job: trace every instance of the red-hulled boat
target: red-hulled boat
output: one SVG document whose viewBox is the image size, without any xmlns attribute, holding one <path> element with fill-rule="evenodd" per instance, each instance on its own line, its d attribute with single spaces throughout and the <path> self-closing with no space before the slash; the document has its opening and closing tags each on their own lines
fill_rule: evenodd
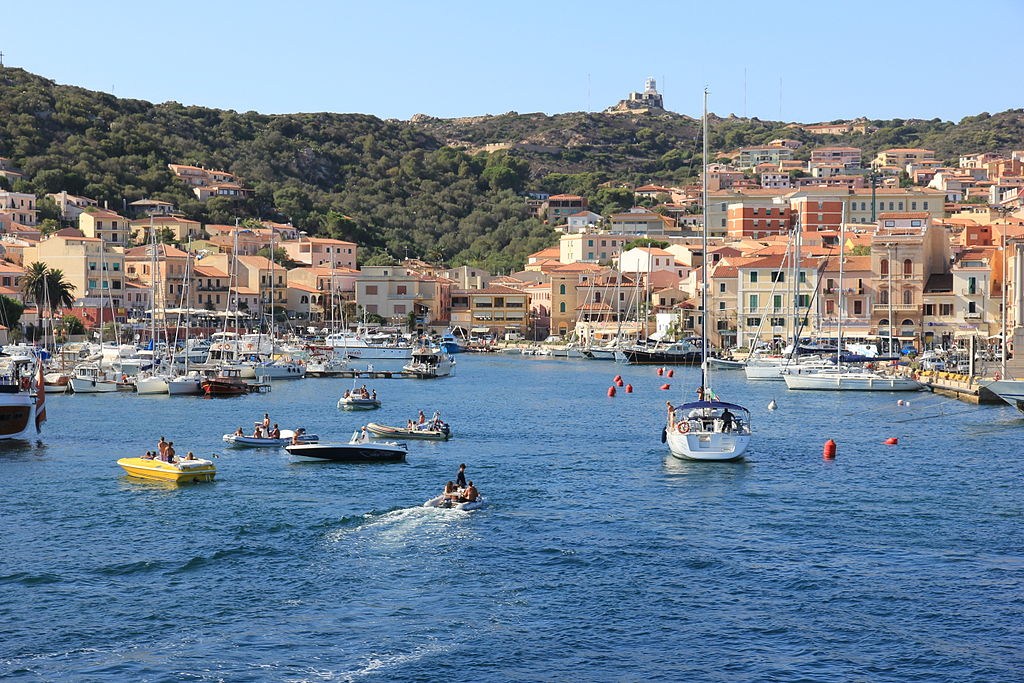
<svg viewBox="0 0 1024 683">
<path fill-rule="evenodd" d="M 226 368 L 221 370 L 220 374 L 213 377 L 209 377 L 202 382 L 202 387 L 203 391 L 206 396 L 233 396 L 248 393 L 249 389 L 249 385 L 241 379 L 240 370 Z"/>
</svg>

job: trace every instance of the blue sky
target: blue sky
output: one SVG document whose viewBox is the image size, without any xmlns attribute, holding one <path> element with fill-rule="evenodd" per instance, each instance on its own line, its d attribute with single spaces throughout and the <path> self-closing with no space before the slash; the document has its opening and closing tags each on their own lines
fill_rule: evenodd
<svg viewBox="0 0 1024 683">
<path fill-rule="evenodd" d="M 857 116 L 958 119 L 967 115 L 1024 106 L 1024 89 L 1013 75 L 1019 71 L 1019 49 L 1005 29 L 1024 23 L 1024 0 L 854 2 L 660 2 L 627 3 L 563 1 L 477 2 L 220 1 L 193 3 L 57 0 L 41 5 L 24 1 L 5 3 L 6 26 L 22 30 L 0 32 L 4 62 L 61 82 L 141 99 L 274 113 L 306 111 L 360 112 L 405 119 L 418 112 L 443 117 L 519 112 L 601 110 L 639 88 L 648 75 L 657 78 L 668 109 L 699 115 L 701 88 L 710 87 L 713 112 L 776 119 L 784 120 L 812 122 Z"/>
</svg>

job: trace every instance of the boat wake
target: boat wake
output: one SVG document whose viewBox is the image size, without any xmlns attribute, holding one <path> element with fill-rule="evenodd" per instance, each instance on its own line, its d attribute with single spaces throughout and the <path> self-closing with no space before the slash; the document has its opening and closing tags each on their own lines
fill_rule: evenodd
<svg viewBox="0 0 1024 683">
<path fill-rule="evenodd" d="M 437 508 L 428 508 L 418 505 L 413 507 L 395 509 L 383 513 L 371 512 L 362 516 L 342 518 L 343 528 L 331 530 L 327 534 L 327 542 L 334 543 L 349 541 L 355 536 L 372 535 L 376 544 L 403 546 L 410 538 L 427 538 L 441 535 L 449 537 L 452 523 L 460 519 L 465 519 L 466 515 L 463 511 Z"/>
</svg>

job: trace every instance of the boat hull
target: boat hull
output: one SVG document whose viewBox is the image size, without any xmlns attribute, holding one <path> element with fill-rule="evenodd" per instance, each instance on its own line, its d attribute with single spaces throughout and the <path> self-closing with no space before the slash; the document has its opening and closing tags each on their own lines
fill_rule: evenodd
<svg viewBox="0 0 1024 683">
<path fill-rule="evenodd" d="M 782 376 L 789 389 L 798 390 L 843 391 L 920 391 L 924 386 L 919 382 L 910 378 L 900 377 L 887 377 L 877 376 L 870 373 L 846 374 L 837 374 L 823 373 L 821 374 L 787 374 Z"/>
<path fill-rule="evenodd" d="M 1024 380 L 997 380 L 983 386 L 995 394 L 1006 403 L 1014 407 L 1019 411 L 1024 413 Z"/>
<path fill-rule="evenodd" d="M 113 380 L 97 380 L 72 377 L 69 383 L 73 392 L 77 394 L 82 393 L 111 393 L 119 390 L 118 382 Z"/>
<path fill-rule="evenodd" d="M 351 444 L 319 444 L 310 444 L 290 445 L 285 448 L 289 454 L 301 457 L 341 462 L 358 463 L 385 463 L 405 461 L 407 452 L 404 447 L 385 444 L 376 445 L 367 443 Z"/>
<path fill-rule="evenodd" d="M 749 444 L 751 434 L 743 433 L 698 432 L 679 433 L 671 430 L 666 436 L 666 442 L 673 456 L 682 459 L 698 461 L 714 461 L 723 462 L 735 460 L 743 456 Z"/>
<path fill-rule="evenodd" d="M 376 399 L 350 399 L 340 398 L 337 404 L 337 408 L 345 410 L 373 410 L 381 407 L 381 401 Z"/>
<path fill-rule="evenodd" d="M 283 430 L 281 438 L 257 438 L 249 436 L 238 436 L 234 434 L 226 434 L 222 437 L 224 441 L 235 447 L 249 448 L 272 447 L 279 447 L 289 445 L 292 439 L 292 432 L 289 430 Z M 315 443 L 319 441 L 319 437 L 316 435 L 305 434 L 299 437 L 300 443 Z"/>
<path fill-rule="evenodd" d="M 193 379 L 189 378 L 178 378 L 167 381 L 168 391 L 169 395 L 194 395 L 203 393 L 202 382 L 202 378 L 197 378 Z"/>
<path fill-rule="evenodd" d="M 654 351 L 646 351 L 634 349 L 627 349 L 617 352 L 621 355 L 615 357 L 620 358 L 627 364 L 686 365 L 700 365 L 704 355 L 699 351 L 695 351 L 679 353 L 669 353 Z"/>
<path fill-rule="evenodd" d="M 135 384 L 137 393 L 142 394 L 168 394 L 168 382 L 163 378 L 151 377 L 137 380 Z"/>
<path fill-rule="evenodd" d="M 0 394 L 0 439 L 14 439 L 28 437 L 31 430 L 31 426 L 35 416 L 35 397 L 27 393 L 20 392 L 18 393 L 6 393 Z"/>
<path fill-rule="evenodd" d="M 470 511 L 479 509 L 485 506 L 486 502 L 484 496 L 479 496 L 476 501 L 459 503 L 453 501 L 449 504 L 444 504 L 447 502 L 443 494 L 424 502 L 423 507 L 461 510 L 466 511 Z"/>
<path fill-rule="evenodd" d="M 197 460 L 190 463 L 169 463 L 157 460 L 141 458 L 121 458 L 117 462 L 129 476 L 145 479 L 183 483 L 195 483 L 212 481 L 215 477 L 216 469 L 212 462 L 205 460 Z"/>
<path fill-rule="evenodd" d="M 235 396 L 244 394 L 248 392 L 248 387 L 243 383 L 229 382 L 213 379 L 215 380 L 207 380 L 203 382 L 202 387 L 203 393 L 208 396 Z"/>
</svg>

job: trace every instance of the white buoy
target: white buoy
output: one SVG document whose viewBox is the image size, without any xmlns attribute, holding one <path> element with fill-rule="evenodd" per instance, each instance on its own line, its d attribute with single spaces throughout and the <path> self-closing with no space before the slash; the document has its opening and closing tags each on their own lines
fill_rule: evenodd
<svg viewBox="0 0 1024 683">
<path fill-rule="evenodd" d="M 778 407 L 777 403 L 775 399 L 772 399 L 767 406 L 768 410 L 773 411 L 777 409 Z"/>
</svg>

